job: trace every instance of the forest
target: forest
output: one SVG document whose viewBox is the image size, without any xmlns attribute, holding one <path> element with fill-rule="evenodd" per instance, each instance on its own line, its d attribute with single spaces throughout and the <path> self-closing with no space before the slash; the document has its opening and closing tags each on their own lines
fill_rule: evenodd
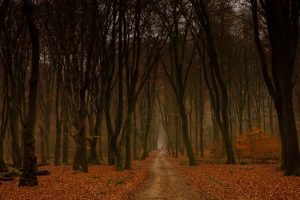
<svg viewBox="0 0 300 200">
<path fill-rule="evenodd" d="M 0 199 L 188 199 L 298 199 L 300 195 L 300 80 L 300 48 L 298 42 L 300 26 L 300 0 L 0 0 L 0 118 Z"/>
</svg>

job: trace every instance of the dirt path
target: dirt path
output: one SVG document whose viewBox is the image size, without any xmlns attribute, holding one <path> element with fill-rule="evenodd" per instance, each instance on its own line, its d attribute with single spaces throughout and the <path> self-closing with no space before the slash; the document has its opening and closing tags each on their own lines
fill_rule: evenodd
<svg viewBox="0 0 300 200">
<path fill-rule="evenodd" d="M 163 152 L 160 152 L 154 160 L 150 176 L 146 184 L 144 189 L 137 194 L 134 198 L 136 200 L 154 200 L 152 199 L 159 200 L 189 200 L 194 199 L 191 192 L 189 187 L 185 183 L 183 179 L 180 175 L 175 169 L 172 163 L 168 162 L 165 157 L 167 155 Z"/>
</svg>

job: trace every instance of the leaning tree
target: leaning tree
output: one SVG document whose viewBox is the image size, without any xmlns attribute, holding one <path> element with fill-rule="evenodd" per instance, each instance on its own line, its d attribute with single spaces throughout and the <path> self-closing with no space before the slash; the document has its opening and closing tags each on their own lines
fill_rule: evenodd
<svg viewBox="0 0 300 200">
<path fill-rule="evenodd" d="M 298 38 L 298 26 L 300 5 L 298 0 L 251 0 L 254 36 L 255 41 L 260 59 L 264 79 L 269 92 L 273 100 L 277 114 L 277 117 L 282 146 L 281 150 L 282 158 L 282 169 L 285 173 L 285 175 L 300 175 L 300 161 L 298 137 L 297 132 L 294 112 L 293 95 L 295 61 Z M 263 40 L 267 40 L 269 42 L 271 58 L 271 62 L 268 64 L 268 50 L 265 49 Z M 265 29 L 267 29 L 267 36 L 262 38 Z"/>
</svg>

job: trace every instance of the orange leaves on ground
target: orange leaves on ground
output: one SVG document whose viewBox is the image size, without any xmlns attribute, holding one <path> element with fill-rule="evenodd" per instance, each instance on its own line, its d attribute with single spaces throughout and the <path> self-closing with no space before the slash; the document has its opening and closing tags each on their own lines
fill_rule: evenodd
<svg viewBox="0 0 300 200">
<path fill-rule="evenodd" d="M 176 164 L 178 169 L 182 174 L 186 181 L 191 187 L 195 195 L 198 199 L 235 200 L 245 200 L 262 199 L 266 200 L 285 199 L 295 200 L 300 198 L 300 177 L 284 177 L 281 172 L 276 169 L 276 165 L 236 165 L 214 164 L 201 164 L 198 166 L 192 167 L 179 165 L 177 160 Z"/>
<path fill-rule="evenodd" d="M 88 173 L 73 172 L 72 166 L 47 166 L 40 169 L 48 169 L 52 175 L 48 176 L 44 176 L 38 177 L 39 183 L 38 187 L 27 188 L 29 187 L 18 187 L 18 179 L 16 179 L 12 182 L 4 182 L 0 187 L 0 200 L 21 200 L 49 199 L 53 200 L 57 199 L 61 200 L 68 199 L 94 199 L 117 200 L 128 199 L 139 187 L 143 183 L 147 177 L 149 164 L 152 160 L 152 156 L 145 161 L 133 161 L 133 170 L 121 171 L 116 171 L 114 166 L 103 165 L 97 166 L 91 166 Z"/>
<path fill-rule="evenodd" d="M 245 133 L 240 136 L 235 140 L 234 145 L 233 145 L 235 149 L 236 155 L 239 158 L 250 158 L 254 159 L 273 160 L 277 160 L 279 159 L 280 151 L 280 142 L 278 137 L 276 136 L 271 136 L 264 133 L 259 128 L 255 128 L 257 129 L 253 129 L 250 133 Z"/>
</svg>

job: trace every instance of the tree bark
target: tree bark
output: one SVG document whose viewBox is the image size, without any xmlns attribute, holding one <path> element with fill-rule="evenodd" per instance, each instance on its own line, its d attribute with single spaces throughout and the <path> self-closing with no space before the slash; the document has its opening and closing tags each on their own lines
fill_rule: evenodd
<svg viewBox="0 0 300 200">
<path fill-rule="evenodd" d="M 293 75 L 295 67 L 294 64 L 298 39 L 299 2 L 295 0 L 259 1 L 264 11 L 264 16 L 266 20 L 269 39 L 271 47 L 271 64 L 272 76 L 269 75 L 268 70 L 267 57 L 260 38 L 260 30 L 258 12 L 258 4 L 257 0 L 251 0 L 254 38 L 260 59 L 264 79 L 269 92 L 273 100 L 277 114 L 277 117 L 281 139 L 282 169 L 286 175 L 300 175 L 300 162 L 299 145 L 295 119 L 293 103 Z"/>
<path fill-rule="evenodd" d="M 62 127 L 63 127 L 63 139 L 62 156 L 62 163 L 67 164 L 69 162 L 68 159 L 69 140 L 69 123 L 67 119 L 66 120 L 66 116 L 64 116 Z"/>
<path fill-rule="evenodd" d="M 34 9 L 32 3 L 28 0 L 23 0 L 23 12 L 26 18 L 27 23 L 32 45 L 31 64 L 31 72 L 29 84 L 29 92 L 28 111 L 24 127 L 23 137 L 24 153 L 23 169 L 23 173 L 19 181 L 19 186 L 34 186 L 38 185 L 37 174 L 37 159 L 35 155 L 35 149 L 34 132 L 36 120 L 37 106 L 38 81 L 39 77 L 39 60 L 40 56 L 39 41 L 39 34 L 38 30 L 34 21 L 33 10 Z"/>
<path fill-rule="evenodd" d="M 17 116 L 17 111 L 9 106 L 10 107 L 9 110 L 9 116 L 10 126 L 12 141 L 12 157 L 13 163 L 15 168 L 21 168 L 22 166 L 22 160 L 21 151 L 19 143 L 19 132 Z M 16 104 L 14 104 L 11 106 L 16 106 Z"/>
<path fill-rule="evenodd" d="M 132 115 L 133 111 L 130 110 L 128 114 L 127 119 L 125 125 L 126 129 L 125 134 L 126 134 L 125 145 L 125 158 L 124 169 L 130 169 L 132 168 L 131 163 L 131 140 L 132 124 Z"/>
<path fill-rule="evenodd" d="M 3 140 L 4 139 L 0 138 L 0 172 L 6 172 L 8 169 L 4 161 L 3 156 Z"/>
<path fill-rule="evenodd" d="M 191 145 L 189 136 L 188 132 L 188 122 L 187 115 L 185 111 L 185 106 L 184 108 L 183 100 L 179 100 L 178 104 L 179 108 L 179 113 L 181 117 L 181 126 L 183 138 L 183 141 L 186 148 L 187 154 L 189 158 L 189 165 L 192 166 L 197 165 L 197 162 L 193 152 L 192 145 Z"/>
<path fill-rule="evenodd" d="M 58 70 L 56 80 L 56 97 L 55 106 L 56 124 L 56 128 L 55 147 L 55 152 L 54 161 L 55 165 L 60 165 L 61 163 L 61 141 L 62 123 L 62 117 L 64 113 L 63 102 L 63 98 L 60 91 L 60 87 L 62 75 L 61 72 L 62 68 L 60 67 Z M 59 108 L 59 103 L 61 103 L 60 107 Z M 62 109 L 59 109 L 60 108 Z"/>
<path fill-rule="evenodd" d="M 89 141 L 90 149 L 88 158 L 88 162 L 91 164 L 95 165 L 99 165 L 99 161 L 96 149 L 97 145 L 98 138 L 94 138 L 87 140 Z"/>
</svg>

